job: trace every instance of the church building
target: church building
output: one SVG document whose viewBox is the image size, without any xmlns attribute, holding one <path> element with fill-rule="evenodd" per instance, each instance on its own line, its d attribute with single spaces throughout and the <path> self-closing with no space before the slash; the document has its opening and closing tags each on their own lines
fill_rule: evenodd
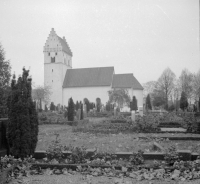
<svg viewBox="0 0 200 184">
<path fill-rule="evenodd" d="M 104 67 L 86 68 L 82 68 L 72 69 L 72 58 L 73 54 L 67 42 L 66 41 L 65 37 L 62 38 L 57 35 L 53 28 L 52 28 L 44 47 L 44 84 L 50 86 L 52 93 L 50 97 L 50 101 L 56 105 L 60 104 L 63 105 L 68 106 L 68 100 L 71 96 L 74 102 L 79 101 L 83 101 L 84 98 L 86 98 L 91 102 L 96 102 L 96 98 L 100 98 L 103 105 L 109 100 L 108 91 L 115 88 L 115 89 L 124 88 L 128 89 L 130 97 L 136 96 L 137 101 L 139 106 L 143 106 L 143 88 L 136 78 L 134 77 L 133 73 L 120 74 L 116 74 L 113 66 Z"/>
</svg>

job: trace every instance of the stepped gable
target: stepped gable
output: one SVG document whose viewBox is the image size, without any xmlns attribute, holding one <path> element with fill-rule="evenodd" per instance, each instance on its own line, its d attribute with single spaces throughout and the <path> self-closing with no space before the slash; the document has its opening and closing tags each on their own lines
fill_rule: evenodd
<svg viewBox="0 0 200 184">
<path fill-rule="evenodd" d="M 142 86 L 138 81 L 133 75 L 132 73 L 129 73 L 125 74 L 114 74 L 113 77 L 112 88 L 132 88 L 134 89 L 143 90 L 143 87 Z"/>
<path fill-rule="evenodd" d="M 78 87 L 90 87 L 107 86 L 111 86 L 114 72 L 114 67 L 97 67 L 95 68 L 87 68 L 73 69 L 69 69 L 67 70 L 63 84 L 63 88 Z"/>
<path fill-rule="evenodd" d="M 60 43 L 62 47 L 63 51 L 64 51 L 71 56 L 73 55 L 69 46 L 67 42 L 66 41 L 65 37 L 63 37 L 63 40 L 61 37 L 57 36 Z"/>
</svg>

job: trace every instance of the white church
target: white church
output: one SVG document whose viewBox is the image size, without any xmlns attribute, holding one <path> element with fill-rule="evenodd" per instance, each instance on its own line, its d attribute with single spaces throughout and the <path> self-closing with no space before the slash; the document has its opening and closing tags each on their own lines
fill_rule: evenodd
<svg viewBox="0 0 200 184">
<path fill-rule="evenodd" d="M 115 74 L 114 66 L 104 67 L 86 68 L 82 68 L 72 69 L 72 58 L 73 54 L 69 46 L 64 37 L 62 38 L 57 35 L 53 28 L 52 28 L 44 47 L 44 85 L 47 85 L 51 87 L 51 92 L 50 101 L 57 105 L 59 104 L 64 106 L 68 106 L 68 100 L 71 96 L 74 102 L 79 101 L 83 101 L 84 98 L 86 98 L 91 102 L 96 102 L 96 98 L 100 98 L 103 105 L 109 100 L 108 91 L 115 88 L 124 88 L 128 89 L 130 97 L 136 96 L 138 102 L 138 106 L 143 106 L 143 88 L 136 78 L 134 77 L 133 73 L 119 74 Z"/>
</svg>

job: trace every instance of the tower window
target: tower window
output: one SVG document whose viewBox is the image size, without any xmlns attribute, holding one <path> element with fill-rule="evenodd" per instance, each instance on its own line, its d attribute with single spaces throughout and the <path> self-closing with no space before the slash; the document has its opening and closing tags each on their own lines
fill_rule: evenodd
<svg viewBox="0 0 200 184">
<path fill-rule="evenodd" d="M 51 63 L 55 63 L 55 57 L 51 57 Z"/>
<path fill-rule="evenodd" d="M 50 53 L 47 54 L 50 56 Z"/>
<path fill-rule="evenodd" d="M 52 71 L 53 73 L 53 68 Z"/>
<path fill-rule="evenodd" d="M 57 56 L 57 51 L 56 54 Z"/>
<path fill-rule="evenodd" d="M 53 80 L 52 81 L 53 83 Z"/>
</svg>

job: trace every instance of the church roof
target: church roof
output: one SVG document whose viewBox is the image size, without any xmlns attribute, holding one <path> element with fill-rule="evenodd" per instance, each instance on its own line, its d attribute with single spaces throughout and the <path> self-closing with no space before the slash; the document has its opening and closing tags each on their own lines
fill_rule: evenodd
<svg viewBox="0 0 200 184">
<path fill-rule="evenodd" d="M 96 68 L 87 68 L 73 69 L 69 69 L 67 70 L 63 84 L 63 88 L 78 87 L 83 87 L 102 86 L 111 86 L 112 82 L 112 78 L 114 73 L 114 67 L 98 67 Z"/>
<path fill-rule="evenodd" d="M 65 39 L 66 38 L 62 39 L 61 37 L 57 36 L 59 41 L 62 46 L 63 51 L 64 51 L 71 56 L 72 56 L 72 53 L 70 48 L 68 44 Z"/>
<path fill-rule="evenodd" d="M 131 88 L 136 89 L 143 90 L 143 88 L 136 78 L 134 77 L 132 73 L 127 73 L 129 74 L 114 74 L 113 77 L 112 88 Z"/>
</svg>

